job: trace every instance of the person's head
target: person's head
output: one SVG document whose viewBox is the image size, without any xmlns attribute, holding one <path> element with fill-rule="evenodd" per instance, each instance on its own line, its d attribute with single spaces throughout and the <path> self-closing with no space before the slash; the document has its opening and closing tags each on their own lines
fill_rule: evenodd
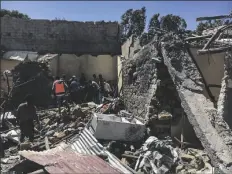
<svg viewBox="0 0 232 174">
<path fill-rule="evenodd" d="M 96 74 L 93 74 L 93 78 L 96 79 L 97 78 Z"/>
<path fill-rule="evenodd" d="M 64 73 L 62 76 L 63 80 L 65 80 L 66 79 L 66 75 Z"/>
<path fill-rule="evenodd" d="M 60 77 L 58 76 L 57 75 L 55 79 L 57 80 L 60 80 Z"/>
<path fill-rule="evenodd" d="M 101 73 L 100 75 L 99 73 L 99 79 L 102 79 L 103 78 Z"/>
<path fill-rule="evenodd" d="M 27 104 L 32 105 L 34 102 L 33 96 L 30 94 L 28 94 L 25 98 L 25 102 L 26 100 Z"/>
<path fill-rule="evenodd" d="M 77 79 L 75 75 L 73 75 L 71 79 L 73 82 L 75 80 L 76 82 Z"/>
<path fill-rule="evenodd" d="M 84 73 L 81 73 L 81 76 L 84 77 L 85 76 Z"/>
</svg>

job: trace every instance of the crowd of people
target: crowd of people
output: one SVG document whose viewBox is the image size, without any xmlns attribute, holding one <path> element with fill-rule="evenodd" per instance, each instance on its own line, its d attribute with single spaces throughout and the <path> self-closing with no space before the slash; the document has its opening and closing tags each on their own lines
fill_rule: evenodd
<svg viewBox="0 0 232 174">
<path fill-rule="evenodd" d="M 57 104 L 59 109 L 59 113 L 61 113 L 61 105 L 65 106 L 70 112 L 70 108 L 66 97 L 69 95 L 73 103 L 79 104 L 84 102 L 88 102 L 92 101 L 98 104 L 102 103 L 104 97 L 116 97 L 117 93 L 117 88 L 112 84 L 106 81 L 100 73 L 98 77 L 94 74 L 92 80 L 87 81 L 84 74 L 82 73 L 79 79 L 74 75 L 70 80 L 66 80 L 65 74 L 61 78 L 57 76 L 54 81 L 52 87 L 53 94 L 56 100 L 56 104 Z M 17 121 L 19 125 L 21 131 L 20 142 L 23 142 L 26 136 L 29 137 L 29 141 L 33 142 L 34 138 L 34 125 L 33 121 L 36 120 L 40 128 L 40 123 L 38 117 L 36 113 L 36 109 L 34 104 L 35 98 L 29 93 L 24 100 L 26 102 L 19 104 L 16 114 Z"/>
<path fill-rule="evenodd" d="M 77 104 L 81 104 L 80 103 L 93 101 L 97 104 L 101 104 L 103 101 L 103 97 L 115 97 L 116 93 L 116 86 L 111 83 L 106 81 L 100 73 L 98 77 L 97 78 L 97 74 L 93 74 L 92 80 L 87 80 L 84 74 L 82 73 L 79 79 L 75 76 L 72 76 L 70 80 L 66 80 L 65 74 L 61 77 L 63 78 L 57 77 L 56 77 L 55 81 L 54 81 L 52 89 L 53 93 L 59 105 L 63 100 L 67 93 L 69 93 L 72 101 L 73 102 Z"/>
</svg>

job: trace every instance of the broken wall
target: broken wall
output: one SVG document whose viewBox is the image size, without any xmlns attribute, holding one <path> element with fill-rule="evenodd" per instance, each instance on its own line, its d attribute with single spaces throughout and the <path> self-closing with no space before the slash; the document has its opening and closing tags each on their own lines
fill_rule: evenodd
<svg viewBox="0 0 232 174">
<path fill-rule="evenodd" d="M 232 142 L 232 134 L 230 129 L 228 125 L 224 119 L 217 111 L 213 104 L 205 95 L 205 85 L 202 81 L 202 78 L 194 61 L 193 57 L 189 54 L 187 46 L 181 39 L 174 35 L 168 33 L 162 40 L 161 48 L 164 62 L 167 67 L 169 72 L 178 92 L 178 94 L 181 100 L 181 104 L 187 116 L 189 121 L 193 127 L 197 136 L 214 164 L 220 172 L 230 173 L 232 169 L 232 155 L 230 150 Z"/>
<path fill-rule="evenodd" d="M 119 37 L 119 24 L 116 22 L 79 22 L 60 20 L 28 20 L 8 17 L 6 16 L 1 18 L 1 46 L 3 46 L 8 50 L 28 51 L 49 52 L 63 53 L 74 54 L 76 53 L 81 54 L 92 54 L 96 55 L 101 54 L 107 54 L 120 55 L 121 51 Z"/>
<path fill-rule="evenodd" d="M 122 53 L 122 54 L 125 58 L 126 59 L 133 57 L 133 55 L 139 51 L 139 50 L 143 48 L 141 47 L 139 41 L 140 43 L 139 39 L 132 38 L 134 37 L 132 36 L 124 42 L 121 47 Z"/>
<path fill-rule="evenodd" d="M 151 120 L 151 124 L 155 129 L 151 130 L 154 134 L 159 134 L 162 132 L 157 132 L 156 126 L 158 118 L 163 116 L 170 115 L 172 116 L 171 135 L 180 139 L 181 129 L 178 128 L 180 124 L 183 111 L 180 102 L 178 94 L 173 83 L 166 67 L 163 63 L 163 61 L 157 48 L 159 40 L 154 40 L 153 42 L 147 45 L 142 48 L 141 47 L 139 53 L 131 52 L 129 57 L 122 62 L 122 74 L 123 78 L 122 90 L 124 98 L 124 102 L 126 107 L 129 112 L 138 117 Z M 186 118 L 184 126 L 184 132 L 185 140 L 191 143 L 198 144 L 195 134 L 190 124 Z M 126 42 L 124 47 L 129 46 Z M 126 54 L 129 52 L 123 52 Z M 135 67 L 133 71 L 133 66 Z M 130 75 L 132 79 L 130 80 Z M 137 45 L 136 48 L 139 48 Z"/>
<path fill-rule="evenodd" d="M 212 94 L 215 99 L 215 101 L 217 101 L 219 96 L 221 85 L 222 78 L 224 73 L 224 62 L 225 52 L 223 53 L 209 54 L 199 55 L 198 56 L 197 51 L 202 48 L 198 48 L 190 47 L 190 52 L 191 50 L 192 55 L 200 69 L 207 84 Z M 209 94 L 204 94 L 207 95 Z"/>
<path fill-rule="evenodd" d="M 147 46 L 143 50 L 139 52 L 129 59 L 122 62 L 122 67 L 123 89 L 124 102 L 127 109 L 130 112 L 136 116 L 145 118 L 150 102 L 156 88 L 156 78 L 157 80 L 156 73 L 156 65 L 151 59 L 155 51 L 151 46 Z"/>
<path fill-rule="evenodd" d="M 232 155 L 230 150 L 232 147 L 232 133 L 225 116 L 229 116 L 230 111 L 229 109 L 230 99 L 225 96 L 230 96 L 231 90 L 230 91 L 231 68 L 227 65 L 231 65 L 231 59 L 227 58 L 228 63 L 224 65 L 225 71 L 223 80 L 225 82 L 222 89 L 220 99 L 220 110 L 218 110 L 214 107 L 214 103 L 210 101 L 206 93 L 205 85 L 203 82 L 201 74 L 195 63 L 194 58 L 189 52 L 188 46 L 177 36 L 171 33 L 170 33 L 159 39 L 158 43 L 153 41 L 147 45 L 132 57 L 131 57 L 123 62 L 123 94 L 125 98 L 125 104 L 128 110 L 132 112 L 135 116 L 148 117 L 154 117 L 154 111 L 158 113 L 159 117 L 159 111 L 165 110 L 175 116 L 175 111 L 162 107 L 166 105 L 170 108 L 174 108 L 181 104 L 181 108 L 179 114 L 177 109 L 176 117 L 177 116 L 184 113 L 186 114 L 189 121 L 192 126 L 197 137 L 200 141 L 205 150 L 209 155 L 215 167 L 221 172 L 230 173 L 232 169 Z M 181 132 L 177 128 L 172 131 Z M 177 119 L 176 126 L 178 126 L 179 122 Z M 160 57 L 163 63 L 158 61 Z M 171 97 L 168 103 L 166 99 Z M 170 101 L 176 100 L 174 104 Z M 131 81 L 128 80 L 131 75 Z M 173 90 L 167 88 L 175 88 Z M 142 93 L 140 89 L 144 89 Z M 192 129 L 190 127 L 185 130 Z M 217 72 L 211 74 L 212 76 Z M 153 59 L 156 63 L 152 62 Z M 212 71 L 211 66 L 209 69 Z M 157 49 L 158 53 L 155 53 Z M 155 79 L 153 81 L 151 77 Z M 150 81 L 154 83 L 149 83 Z"/>
</svg>

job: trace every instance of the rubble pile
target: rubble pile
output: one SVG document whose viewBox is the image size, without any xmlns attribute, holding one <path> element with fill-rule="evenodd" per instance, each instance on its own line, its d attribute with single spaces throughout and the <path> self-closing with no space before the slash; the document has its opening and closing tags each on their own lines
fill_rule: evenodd
<svg viewBox="0 0 232 174">
<path fill-rule="evenodd" d="M 26 141 L 17 146 L 19 139 L 19 131 L 16 127 L 1 134 L 1 137 L 4 141 L 5 156 L 1 160 L 2 166 L 1 164 L 2 172 L 12 168 L 18 164 L 23 165 L 20 155 L 18 153 L 19 150 L 26 150 L 43 151 L 54 148 L 59 146 L 61 142 L 69 144 L 76 140 L 82 133 L 85 128 L 94 131 L 93 136 L 100 138 L 98 144 L 101 142 L 108 151 L 113 154 L 125 165 L 131 168 L 136 172 L 149 173 L 168 173 L 173 172 L 182 173 L 186 172 L 190 173 L 199 172 L 205 172 L 212 171 L 212 167 L 209 158 L 203 151 L 190 148 L 182 150 L 175 145 L 170 137 L 165 137 L 165 139 L 159 139 L 154 136 L 147 136 L 144 129 L 144 134 L 140 131 L 136 131 L 136 126 L 142 130 L 144 125 L 135 120 L 131 114 L 124 110 L 122 110 L 116 114 L 112 114 L 119 105 L 118 99 L 116 99 L 107 104 L 97 105 L 91 102 L 78 105 L 71 105 L 70 114 L 66 108 L 61 108 L 61 114 L 60 116 L 57 108 L 42 110 L 38 111 L 38 115 L 41 123 L 41 128 L 38 132 L 38 125 L 36 125 L 35 141 L 31 143 Z M 108 161 L 108 156 L 101 153 L 97 155 L 106 161 Z M 87 137 L 82 136 L 81 139 L 86 138 L 85 142 L 92 143 L 92 141 Z M 132 135 L 143 135 L 139 141 Z M 121 126 L 121 129 L 112 131 L 114 126 Z M 131 127 L 124 127 L 130 123 Z M 133 134 L 126 135 L 133 130 Z M 107 114 L 102 114 L 102 112 L 106 112 L 110 112 Z M 85 148 L 90 148 L 86 143 Z M 94 115 L 95 116 L 97 121 L 95 123 Z M 15 136 L 11 133 L 14 132 Z M 97 123 L 98 125 L 94 126 Z"/>
<path fill-rule="evenodd" d="M 35 121 L 35 139 L 33 143 L 26 141 L 20 144 L 20 147 L 18 146 L 20 133 L 19 128 L 15 127 L 11 130 L 6 131 L 3 133 L 1 133 L 1 137 L 5 151 L 5 157 L 1 159 L 2 167 L 3 171 L 10 167 L 19 160 L 18 150 L 31 150 L 42 151 L 54 147 L 62 141 L 66 141 L 73 136 L 78 134 L 82 131 L 86 124 L 91 118 L 91 113 L 96 110 L 97 105 L 93 103 L 72 106 L 70 110 L 70 115 L 65 107 L 61 109 L 61 115 L 59 115 L 58 108 L 49 109 L 45 110 L 38 111 L 38 115 L 41 123 L 41 127 L 40 132 L 38 126 Z"/>
<path fill-rule="evenodd" d="M 136 164 L 136 171 L 141 171 L 145 173 L 166 173 L 171 171 L 171 169 L 176 163 L 178 159 L 178 154 L 176 149 L 171 146 L 172 142 L 170 139 L 163 140 L 159 140 L 159 139 L 153 136 L 150 136 L 146 141 L 139 151 L 140 153 L 139 157 Z"/>
<path fill-rule="evenodd" d="M 180 158 L 178 166 L 176 168 L 176 173 L 213 173 L 213 168 L 211 164 L 210 165 L 210 160 L 206 153 L 204 151 L 197 149 L 189 148 L 184 151 L 180 153 Z"/>
<path fill-rule="evenodd" d="M 18 106 L 23 100 L 25 96 L 29 93 L 36 97 L 36 102 L 35 100 L 37 106 L 46 106 L 50 104 L 51 100 L 51 96 L 50 91 L 52 84 L 52 77 L 48 67 L 45 63 L 41 63 L 32 61 L 26 61 L 28 62 L 23 62 L 17 65 L 12 71 L 13 79 L 13 83 L 11 103 L 14 105 L 12 106 Z"/>
</svg>

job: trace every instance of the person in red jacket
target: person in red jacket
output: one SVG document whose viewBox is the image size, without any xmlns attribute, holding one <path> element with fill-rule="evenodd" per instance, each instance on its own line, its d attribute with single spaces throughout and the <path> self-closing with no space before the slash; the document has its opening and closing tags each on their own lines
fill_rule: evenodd
<svg viewBox="0 0 232 174">
<path fill-rule="evenodd" d="M 64 80 L 59 78 L 57 75 L 56 79 L 53 84 L 52 89 L 53 92 L 55 97 L 56 97 L 57 104 L 59 109 L 59 113 L 61 112 L 60 109 L 60 107 L 64 104 L 68 109 L 69 110 L 70 110 L 69 106 L 65 99 L 65 96 L 68 89 L 68 87 Z"/>
</svg>

